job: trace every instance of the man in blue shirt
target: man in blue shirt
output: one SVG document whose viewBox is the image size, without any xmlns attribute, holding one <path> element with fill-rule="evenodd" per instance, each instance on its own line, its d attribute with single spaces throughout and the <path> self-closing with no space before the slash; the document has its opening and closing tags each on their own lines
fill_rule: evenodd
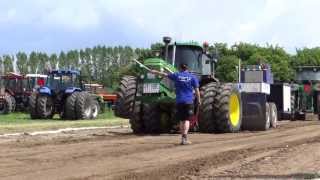
<svg viewBox="0 0 320 180">
<path fill-rule="evenodd" d="M 187 136 L 189 129 L 190 123 L 190 119 L 194 114 L 194 90 L 196 95 L 198 105 L 202 104 L 201 103 L 199 88 L 199 81 L 197 77 L 192 74 L 188 71 L 188 66 L 185 64 L 181 64 L 180 67 L 179 72 L 167 74 L 168 73 L 158 71 L 156 70 L 151 70 L 151 73 L 166 77 L 167 77 L 174 82 L 176 90 L 176 100 L 177 118 L 180 122 L 180 129 L 182 137 L 181 142 L 182 145 L 191 144 L 191 142 L 187 140 Z"/>
</svg>

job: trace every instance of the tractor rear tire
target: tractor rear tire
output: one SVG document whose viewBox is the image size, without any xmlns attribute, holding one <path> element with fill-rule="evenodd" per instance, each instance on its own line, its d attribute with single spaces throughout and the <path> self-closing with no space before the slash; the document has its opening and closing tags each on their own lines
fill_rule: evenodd
<svg viewBox="0 0 320 180">
<path fill-rule="evenodd" d="M 73 93 L 67 97 L 65 104 L 64 110 L 62 117 L 64 119 L 68 119 L 73 120 L 77 119 L 76 110 L 76 101 L 78 97 L 79 93 L 80 92 L 75 92 Z"/>
<path fill-rule="evenodd" d="M 278 123 L 278 115 L 277 108 L 275 104 L 276 103 L 269 103 L 270 105 L 270 124 L 272 128 L 276 128 Z"/>
<path fill-rule="evenodd" d="M 0 109 L 0 114 L 8 114 L 12 112 L 13 110 L 13 105 L 11 95 L 7 93 L 5 93 L 5 96 L 3 100 L 3 105 L 1 106 L 3 106 L 1 110 Z"/>
<path fill-rule="evenodd" d="M 52 97 L 51 97 L 47 95 L 43 95 L 39 94 L 37 100 L 37 113 L 38 111 L 39 118 L 44 119 L 52 119 L 54 114 L 54 103 Z"/>
<path fill-rule="evenodd" d="M 202 87 L 201 87 L 200 91 L 202 103 L 201 103 L 199 115 L 199 131 L 202 132 L 207 133 L 211 133 L 215 132 L 216 129 L 214 113 L 214 100 L 216 96 L 219 92 L 219 86 L 215 83 L 209 83 Z"/>
<path fill-rule="evenodd" d="M 39 117 L 38 113 L 37 112 L 37 95 L 38 94 L 34 93 L 30 95 L 29 100 L 29 107 L 30 115 L 31 119 L 38 119 Z"/>
<path fill-rule="evenodd" d="M 119 87 L 117 91 L 117 99 L 115 105 L 115 115 L 119 117 L 128 119 L 131 117 L 133 110 L 134 107 L 133 107 L 135 99 L 136 91 L 137 88 L 136 83 L 136 78 L 132 76 L 125 76 L 121 79 Z"/>
<path fill-rule="evenodd" d="M 144 133 L 145 128 L 144 127 L 144 123 L 142 117 L 142 109 L 141 102 L 137 101 L 134 104 L 134 109 L 131 117 L 129 121 L 131 128 L 135 134 L 140 134 Z"/>
<path fill-rule="evenodd" d="M 242 124 L 242 106 L 241 95 L 239 89 L 232 84 L 224 84 L 220 85 L 219 90 L 217 94 L 214 98 L 213 104 L 214 108 L 213 109 L 215 114 L 215 118 L 216 132 L 219 133 L 232 133 L 239 132 Z"/>
<path fill-rule="evenodd" d="M 76 112 L 77 119 L 90 119 L 92 114 L 92 108 L 93 100 L 90 94 L 86 92 L 80 92 L 77 97 L 76 104 L 75 108 Z"/>
</svg>

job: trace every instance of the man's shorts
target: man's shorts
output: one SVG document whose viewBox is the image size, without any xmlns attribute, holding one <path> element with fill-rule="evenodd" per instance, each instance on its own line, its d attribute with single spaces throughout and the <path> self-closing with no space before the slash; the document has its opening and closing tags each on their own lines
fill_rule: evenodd
<svg viewBox="0 0 320 180">
<path fill-rule="evenodd" d="M 192 104 L 191 104 L 180 103 L 176 104 L 177 113 L 176 114 L 177 120 L 182 121 L 189 120 L 194 114 L 194 105 Z"/>
</svg>

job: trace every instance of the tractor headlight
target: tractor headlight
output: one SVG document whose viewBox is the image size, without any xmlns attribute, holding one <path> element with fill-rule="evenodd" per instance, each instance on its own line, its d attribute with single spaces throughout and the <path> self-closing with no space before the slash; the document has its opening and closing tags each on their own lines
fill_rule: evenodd
<svg viewBox="0 0 320 180">
<path fill-rule="evenodd" d="M 147 73 L 147 78 L 150 79 L 155 79 L 155 75 L 151 73 Z"/>
<path fill-rule="evenodd" d="M 163 72 L 164 70 L 163 66 L 162 68 L 161 66 L 160 71 Z"/>
<path fill-rule="evenodd" d="M 140 75 L 140 79 L 144 79 L 145 76 L 144 75 Z"/>
</svg>

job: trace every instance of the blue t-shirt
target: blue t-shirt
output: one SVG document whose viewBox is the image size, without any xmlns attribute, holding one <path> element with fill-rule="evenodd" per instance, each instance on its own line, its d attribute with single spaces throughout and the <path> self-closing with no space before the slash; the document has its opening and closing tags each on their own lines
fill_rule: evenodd
<svg viewBox="0 0 320 180">
<path fill-rule="evenodd" d="M 197 77 L 187 71 L 182 71 L 184 72 L 178 72 L 169 74 L 168 77 L 170 79 L 173 81 L 174 81 L 176 90 L 176 103 L 185 103 L 192 104 L 194 99 L 193 90 L 194 89 L 199 87 L 199 81 Z"/>
</svg>

